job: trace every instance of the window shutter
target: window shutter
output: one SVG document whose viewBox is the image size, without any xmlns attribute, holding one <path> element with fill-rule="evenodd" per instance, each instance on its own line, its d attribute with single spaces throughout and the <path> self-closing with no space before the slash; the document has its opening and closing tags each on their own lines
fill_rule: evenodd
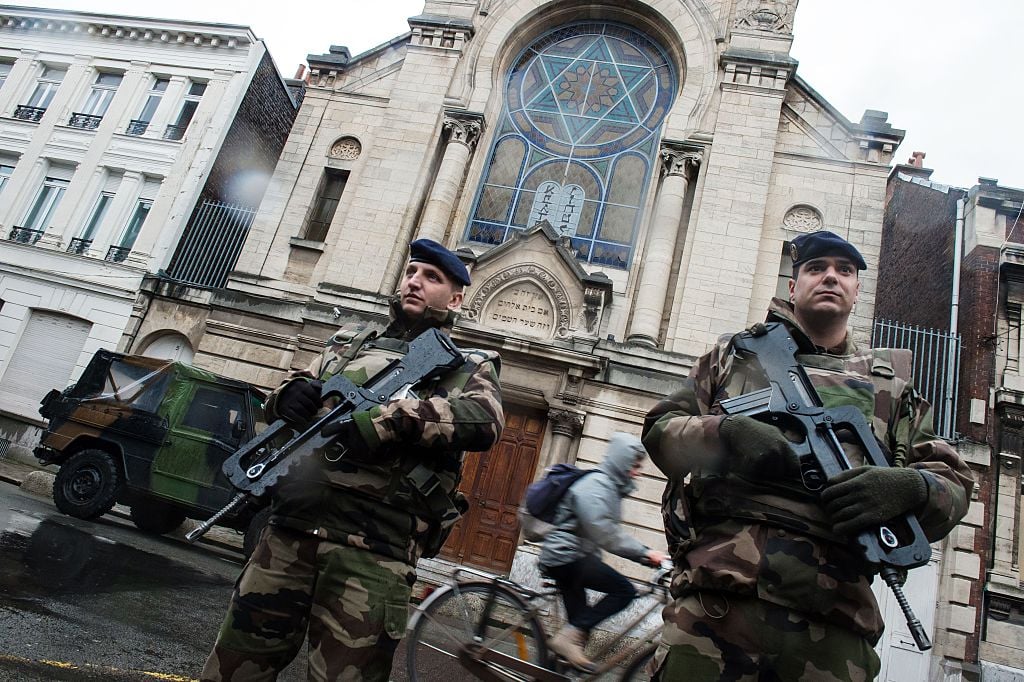
<svg viewBox="0 0 1024 682">
<path fill-rule="evenodd" d="M 61 390 L 66 387 L 89 335 L 91 323 L 80 319 L 57 313 L 36 310 L 32 312 L 22 336 L 0 380 L 0 405 L 16 413 L 39 419 L 38 409 L 39 402 L 46 393 L 55 388 Z"/>
</svg>

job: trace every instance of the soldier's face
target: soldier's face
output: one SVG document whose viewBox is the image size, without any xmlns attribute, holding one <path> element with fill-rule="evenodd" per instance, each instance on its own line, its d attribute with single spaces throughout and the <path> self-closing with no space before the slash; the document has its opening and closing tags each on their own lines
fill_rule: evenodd
<svg viewBox="0 0 1024 682">
<path fill-rule="evenodd" d="M 404 312 L 411 317 L 416 317 L 422 314 L 427 307 L 439 309 L 457 309 L 461 304 L 464 297 L 460 286 L 451 280 L 445 272 L 432 264 L 420 262 L 409 262 L 399 288 L 401 306 Z"/>
<path fill-rule="evenodd" d="M 854 263 L 844 256 L 824 256 L 809 261 L 799 266 L 797 277 L 789 282 L 790 299 L 799 315 L 807 319 L 826 317 L 831 318 L 842 317 L 847 319 L 856 302 L 859 291 L 859 283 L 858 272 Z"/>
</svg>

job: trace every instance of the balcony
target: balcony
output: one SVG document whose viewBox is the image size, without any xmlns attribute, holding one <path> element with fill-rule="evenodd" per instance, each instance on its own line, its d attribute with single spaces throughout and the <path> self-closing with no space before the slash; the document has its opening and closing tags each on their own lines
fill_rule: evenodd
<svg viewBox="0 0 1024 682">
<path fill-rule="evenodd" d="M 68 124 L 69 126 L 83 129 L 94 130 L 98 127 L 102 119 L 102 116 L 92 115 L 80 113 L 73 113 L 69 120 Z"/>
<path fill-rule="evenodd" d="M 33 245 L 39 241 L 43 234 L 43 231 L 31 229 L 19 226 L 13 226 L 10 232 L 8 239 L 14 242 Z"/>
<path fill-rule="evenodd" d="M 69 253 L 81 255 L 86 253 L 92 243 L 92 239 L 72 238 L 66 251 Z"/>
<path fill-rule="evenodd" d="M 141 120 L 131 120 L 126 129 L 126 134 L 136 136 L 144 135 L 148 128 L 149 121 Z"/>
<path fill-rule="evenodd" d="M 131 247 L 110 246 L 105 258 L 106 261 L 110 262 L 119 263 L 126 260 L 131 251 Z"/>
<path fill-rule="evenodd" d="M 181 126 L 173 124 L 168 124 L 163 135 L 163 139 L 176 141 L 182 139 L 187 126 Z"/>
<path fill-rule="evenodd" d="M 19 105 L 16 109 L 13 115 L 14 118 L 33 122 L 39 122 L 46 110 L 46 108 L 28 106 L 26 105 Z"/>
</svg>

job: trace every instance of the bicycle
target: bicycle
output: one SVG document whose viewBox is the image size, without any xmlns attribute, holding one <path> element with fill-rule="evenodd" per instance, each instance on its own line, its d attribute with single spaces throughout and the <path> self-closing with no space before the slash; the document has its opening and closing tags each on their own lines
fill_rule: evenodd
<svg viewBox="0 0 1024 682">
<path fill-rule="evenodd" d="M 667 578 L 672 566 L 667 563 L 657 569 L 647 581 L 638 582 L 638 599 L 651 596 L 650 604 L 619 633 L 601 646 L 593 657 L 598 666 L 593 673 L 577 671 L 547 650 L 547 631 L 555 632 L 562 624 L 561 600 L 555 582 L 546 576 L 539 591 L 502 576 L 497 576 L 471 568 L 459 567 L 453 572 L 451 583 L 432 592 L 415 611 L 409 625 L 406 648 L 408 673 L 412 682 L 452 682 L 459 679 L 454 663 L 484 682 L 563 682 L 569 680 L 596 680 L 624 662 L 627 668 L 618 679 L 625 681 L 646 679 L 645 668 L 655 651 L 663 626 L 659 618 L 657 626 L 648 628 L 627 639 L 646 619 L 670 600 Z"/>
</svg>

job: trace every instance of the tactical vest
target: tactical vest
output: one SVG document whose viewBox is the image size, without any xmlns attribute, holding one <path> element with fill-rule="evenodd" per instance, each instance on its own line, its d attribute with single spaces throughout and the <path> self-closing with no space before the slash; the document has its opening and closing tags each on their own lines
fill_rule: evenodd
<svg viewBox="0 0 1024 682">
<path fill-rule="evenodd" d="M 671 545 L 682 547 L 700 534 L 701 527 L 727 518 L 764 524 L 833 542 L 845 543 L 846 539 L 833 534 L 831 521 L 817 501 L 818 494 L 807 489 L 799 479 L 767 482 L 749 480 L 727 471 L 703 470 L 693 472 L 687 485 L 668 486 L 665 493 L 664 518 Z M 799 355 L 798 359 L 813 377 L 816 370 L 865 379 L 871 386 L 860 386 L 861 397 L 845 386 L 849 400 L 843 401 L 840 393 L 823 389 L 818 392 L 827 408 L 842 404 L 855 404 L 867 420 L 894 466 L 905 466 L 909 444 L 909 433 L 892 432 L 889 425 L 902 423 L 894 412 L 911 380 L 912 356 L 910 350 L 878 348 L 851 358 L 822 355 Z M 766 387 L 763 374 L 755 362 L 739 364 L 733 362 L 722 385 L 725 394 L 718 398 L 733 397 Z M 862 462 L 862 454 L 856 449 L 847 452 L 855 467 Z M 869 391 L 871 395 L 870 410 L 863 398 Z"/>
</svg>

